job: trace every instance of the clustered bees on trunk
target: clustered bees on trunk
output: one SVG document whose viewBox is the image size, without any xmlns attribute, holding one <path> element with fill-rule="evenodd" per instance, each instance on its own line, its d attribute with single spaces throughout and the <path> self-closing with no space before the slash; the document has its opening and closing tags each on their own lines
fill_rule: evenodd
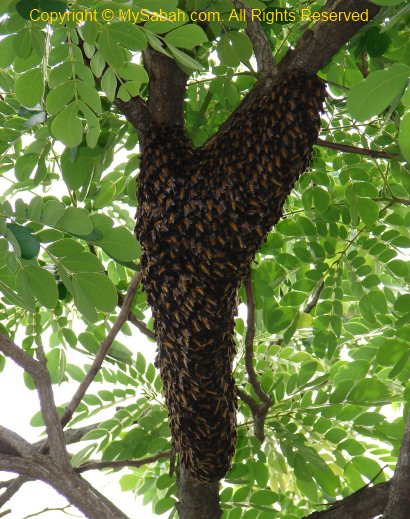
<svg viewBox="0 0 410 519">
<path fill-rule="evenodd" d="M 256 99 L 249 108 L 237 113 L 217 136 L 200 148 L 192 147 L 182 127 L 151 125 L 146 138 L 140 169 L 136 234 L 142 245 L 141 267 L 144 287 L 155 321 L 155 332 L 158 343 L 157 365 L 160 369 L 175 447 L 181 461 L 195 478 L 206 481 L 220 480 L 229 469 L 235 448 L 236 436 L 236 395 L 232 369 L 235 347 L 233 336 L 237 302 L 237 292 L 255 254 L 273 225 L 280 219 L 284 202 L 294 183 L 310 163 L 312 145 L 317 141 L 320 125 L 320 114 L 325 96 L 325 86 L 319 78 L 293 75 L 275 86 L 270 94 Z"/>
</svg>

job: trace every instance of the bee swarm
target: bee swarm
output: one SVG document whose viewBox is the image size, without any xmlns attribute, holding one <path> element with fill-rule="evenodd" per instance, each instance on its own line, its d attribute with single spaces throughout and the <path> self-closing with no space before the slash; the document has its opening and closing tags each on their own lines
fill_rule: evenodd
<svg viewBox="0 0 410 519">
<path fill-rule="evenodd" d="M 273 225 L 280 219 L 286 196 L 310 162 L 312 146 L 317 141 L 320 125 L 320 114 L 325 96 L 325 86 L 319 78 L 297 75 L 277 84 L 270 94 L 259 98 L 246 110 L 236 113 L 216 137 L 200 148 L 193 149 L 181 126 L 161 126 L 152 124 L 147 134 L 140 170 L 136 234 L 142 245 L 141 267 L 144 287 L 155 321 L 155 332 L 158 343 L 157 363 L 163 382 L 175 446 L 181 461 L 195 478 L 206 481 L 221 479 L 229 469 L 236 444 L 236 395 L 232 369 L 235 347 L 233 335 L 237 303 L 237 290 L 255 254 Z"/>
</svg>

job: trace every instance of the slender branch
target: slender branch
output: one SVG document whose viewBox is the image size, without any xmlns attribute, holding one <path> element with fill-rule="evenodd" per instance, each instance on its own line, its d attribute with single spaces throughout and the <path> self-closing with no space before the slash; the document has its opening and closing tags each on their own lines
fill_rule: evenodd
<svg viewBox="0 0 410 519">
<path fill-rule="evenodd" d="M 23 484 L 27 482 L 31 478 L 27 478 L 24 476 L 19 475 L 19 476 L 9 481 L 7 485 L 6 489 L 0 496 L 0 508 L 14 496 L 19 490 Z"/>
<path fill-rule="evenodd" d="M 59 465 L 62 469 L 71 470 L 70 459 L 67 451 L 63 432 L 63 428 L 58 415 L 52 388 L 52 383 L 49 372 L 46 366 L 47 360 L 42 345 L 38 345 L 37 350 L 40 362 L 44 368 L 42 376 L 35 380 L 40 402 L 41 411 L 46 428 L 50 450 L 50 455 Z"/>
<path fill-rule="evenodd" d="M 37 350 L 40 357 L 40 362 L 32 358 L 5 335 L 0 334 L 0 351 L 14 360 L 20 366 L 31 375 L 35 382 L 40 402 L 41 410 L 44 420 L 50 444 L 51 453 L 61 465 L 63 467 L 69 467 L 69 459 L 65 448 L 65 444 L 61 425 L 57 413 L 52 388 L 51 379 L 46 364 L 46 358 L 40 345 Z"/>
<path fill-rule="evenodd" d="M 75 469 L 76 473 L 82 473 L 86 471 L 93 470 L 98 470 L 107 468 L 111 468 L 116 469 L 116 468 L 133 467 L 138 467 L 142 466 L 146 464 L 155 462 L 162 458 L 170 458 L 172 450 L 168 450 L 166 451 L 160 451 L 155 455 L 138 460 L 121 460 L 105 461 L 91 460 Z"/>
<path fill-rule="evenodd" d="M 150 338 L 155 340 L 155 335 L 152 331 L 148 329 L 145 323 L 137 319 L 135 315 L 130 310 L 127 320 L 137 328 L 145 335 Z M 121 307 L 124 303 L 124 297 L 119 291 L 118 293 L 118 306 Z"/>
<path fill-rule="evenodd" d="M 71 505 L 69 504 L 63 507 L 51 508 L 47 507 L 37 512 L 29 514 L 23 517 L 22 519 L 27 519 L 41 515 L 44 513 L 55 511 L 59 511 L 64 512 L 69 508 L 71 508 Z"/>
<path fill-rule="evenodd" d="M 388 501 L 383 517 L 386 519 L 405 519 L 409 517 L 410 503 L 410 494 L 409 490 L 410 486 L 410 414 L 409 412 L 407 419 L 397 464 L 391 484 Z"/>
<path fill-rule="evenodd" d="M 257 402 L 247 393 L 243 390 L 241 388 L 237 388 L 237 393 L 240 398 L 246 403 L 251 410 L 253 414 L 258 413 L 259 409 Z"/>
<path fill-rule="evenodd" d="M 99 371 L 112 344 L 124 323 L 127 321 L 131 306 L 136 292 L 140 283 L 141 273 L 137 272 L 134 276 L 131 281 L 118 316 L 113 326 L 102 343 L 89 370 L 79 386 L 71 401 L 65 409 L 61 419 L 61 423 L 63 427 L 69 422 L 74 413 L 84 396 L 90 385 Z"/>
<path fill-rule="evenodd" d="M 236 8 L 245 9 L 248 22 L 247 23 L 246 31 L 252 43 L 253 48 L 258 67 L 258 74 L 261 78 L 272 74 L 273 69 L 275 65 L 271 48 L 268 40 L 259 21 L 257 20 L 252 20 L 252 11 L 250 7 L 246 6 L 239 0 L 232 0 Z"/>
<path fill-rule="evenodd" d="M 250 269 L 244 283 L 247 301 L 248 312 L 247 321 L 247 330 L 245 338 L 245 365 L 249 381 L 256 394 L 262 402 L 257 403 L 253 398 L 240 388 L 237 388 L 238 395 L 250 408 L 253 416 L 254 426 L 254 434 L 262 443 L 265 437 L 264 432 L 264 427 L 266 416 L 272 403 L 271 397 L 263 391 L 253 365 L 254 355 L 253 347 L 255 334 L 255 307 L 253 294 L 251 269 Z"/>
<path fill-rule="evenodd" d="M 343 499 L 334 503 L 326 510 L 315 512 L 305 517 L 304 519 L 371 519 L 383 513 L 388 499 L 390 484 L 390 482 L 383 482 L 373 486 L 366 486 Z"/>
<path fill-rule="evenodd" d="M 302 311 L 305 313 L 309 313 L 314 309 L 318 302 L 320 298 L 321 293 L 324 287 L 324 283 L 322 280 L 322 282 L 318 284 L 314 292 L 312 297 L 307 303 L 304 307 Z"/>
<path fill-rule="evenodd" d="M 328 141 L 323 139 L 317 139 L 317 145 L 328 148 L 338 150 L 343 152 L 350 153 L 358 154 L 368 156 L 374 158 L 380 158 L 393 159 L 399 156 L 397 155 L 386 152 L 357 147 L 355 146 L 343 144 L 335 142 Z"/>
<path fill-rule="evenodd" d="M 255 307 L 252 284 L 252 275 L 250 270 L 246 278 L 244 283 L 247 301 L 248 312 L 247 321 L 247 330 L 245 340 L 245 365 L 249 380 L 255 392 L 260 399 L 262 401 L 271 405 L 271 398 L 262 389 L 253 365 L 254 355 L 254 351 L 253 347 L 255 332 Z"/>
<path fill-rule="evenodd" d="M 43 370 L 41 364 L 39 363 L 25 352 L 23 349 L 18 346 L 10 339 L 5 335 L 0 333 L 0 351 L 6 356 L 10 358 L 18 365 L 26 371 L 35 380 L 41 375 Z"/>
</svg>

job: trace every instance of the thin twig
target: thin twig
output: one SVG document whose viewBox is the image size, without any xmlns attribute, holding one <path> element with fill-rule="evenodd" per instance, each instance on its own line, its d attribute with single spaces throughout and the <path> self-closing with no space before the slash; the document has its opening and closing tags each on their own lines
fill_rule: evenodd
<svg viewBox="0 0 410 519">
<path fill-rule="evenodd" d="M 141 331 L 141 333 L 142 333 L 148 337 L 155 340 L 155 335 L 152 331 L 148 329 L 145 323 L 137 319 L 137 317 L 130 310 L 128 317 L 128 321 Z M 124 303 L 124 297 L 119 291 L 118 293 L 118 306 L 121 307 Z"/>
<path fill-rule="evenodd" d="M 113 326 L 104 340 L 101 344 L 100 348 L 95 357 L 94 361 L 65 410 L 61 418 L 61 423 L 63 427 L 69 422 L 74 413 L 84 396 L 89 387 L 98 373 L 112 344 L 123 325 L 127 320 L 134 297 L 140 283 L 141 273 L 137 272 L 134 276 L 131 281 L 129 286 L 118 316 Z"/>
<path fill-rule="evenodd" d="M 320 298 L 321 293 L 324 287 L 324 283 L 322 280 L 322 282 L 318 284 L 314 292 L 312 297 L 304 307 L 302 311 L 305 313 L 309 313 L 314 309 L 318 302 Z"/>
<path fill-rule="evenodd" d="M 76 473 L 82 473 L 89 470 L 98 470 L 108 468 L 112 468 L 114 469 L 128 467 L 139 467 L 146 464 L 155 462 L 162 458 L 170 458 L 172 450 L 168 450 L 166 451 L 160 451 L 155 455 L 138 460 L 121 460 L 103 461 L 91 460 L 75 469 Z"/>
<path fill-rule="evenodd" d="M 59 511 L 64 512 L 69 508 L 70 508 L 73 506 L 70 504 L 67 505 L 63 507 L 51 508 L 45 508 L 37 512 L 24 516 L 22 519 L 27 519 L 38 516 L 44 513 L 55 511 Z"/>
<path fill-rule="evenodd" d="M 245 338 L 245 365 L 249 380 L 255 392 L 262 402 L 271 404 L 271 398 L 262 389 L 253 365 L 254 353 L 255 321 L 255 306 L 253 294 L 251 269 L 246 278 L 244 283 L 247 301 L 248 312 L 247 321 L 247 330 Z"/>
<path fill-rule="evenodd" d="M 393 154 L 386 152 L 357 147 L 355 146 L 343 144 L 322 139 L 318 139 L 316 144 L 322 147 L 333 149 L 344 152 L 358 154 L 368 156 L 374 158 L 380 158 L 393 159 L 398 157 L 398 155 Z"/>
</svg>

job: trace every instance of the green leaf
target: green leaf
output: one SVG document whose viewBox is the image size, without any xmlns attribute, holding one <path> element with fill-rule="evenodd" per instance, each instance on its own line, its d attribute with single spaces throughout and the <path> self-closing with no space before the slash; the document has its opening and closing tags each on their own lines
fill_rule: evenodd
<svg viewBox="0 0 410 519">
<path fill-rule="evenodd" d="M 78 339 L 80 343 L 85 349 L 91 353 L 97 353 L 100 347 L 100 344 L 93 334 L 89 332 L 83 332 L 79 334 Z"/>
<path fill-rule="evenodd" d="M 12 232 L 13 235 L 17 241 L 20 248 L 21 254 L 21 258 L 28 260 L 35 258 L 38 254 L 40 249 L 40 242 L 38 238 L 32 233 L 32 229 L 29 227 L 24 227 L 17 224 L 8 224 L 8 230 Z"/>
<path fill-rule="evenodd" d="M 67 269 L 71 272 L 75 273 L 88 272 L 104 272 L 104 267 L 99 259 L 95 255 L 88 252 L 81 252 L 81 253 L 61 258 L 61 264 Z"/>
<path fill-rule="evenodd" d="M 31 174 L 38 163 L 39 157 L 36 153 L 29 153 L 19 157 L 16 161 L 15 166 L 15 175 L 17 180 L 23 182 L 29 179 Z"/>
<path fill-rule="evenodd" d="M 118 300 L 117 290 L 110 279 L 105 274 L 95 273 L 89 273 L 85 274 L 81 273 L 76 275 L 74 283 L 74 290 L 81 289 L 95 308 L 104 312 L 112 312 L 116 307 Z"/>
<path fill-rule="evenodd" d="M 101 54 L 105 60 L 108 64 L 115 68 L 121 68 L 125 63 L 125 50 L 119 46 L 114 36 L 118 33 L 116 31 L 113 37 L 107 25 L 102 31 L 99 38 L 98 42 L 98 46 Z"/>
<path fill-rule="evenodd" d="M 359 214 L 363 222 L 367 225 L 372 225 L 378 220 L 379 216 L 379 206 L 376 202 L 369 198 L 360 198 L 360 196 L 357 200 Z"/>
<path fill-rule="evenodd" d="M 217 50 L 218 56 L 222 64 L 233 67 L 237 67 L 241 61 L 246 62 L 251 58 L 253 49 L 248 36 L 244 33 L 232 31 L 224 34 L 220 39 L 217 46 Z"/>
<path fill-rule="evenodd" d="M 139 352 L 137 352 L 136 368 L 137 370 L 140 374 L 144 374 L 146 369 L 146 361 L 144 356 Z"/>
<path fill-rule="evenodd" d="M 55 137 L 68 147 L 72 148 L 77 146 L 82 142 L 83 136 L 83 125 L 81 121 L 78 117 L 78 108 L 77 103 L 73 102 L 61 111 L 54 119 L 51 126 L 51 129 Z"/>
<path fill-rule="evenodd" d="M 64 181 L 69 189 L 76 190 L 89 184 L 97 159 L 99 154 L 97 150 L 92 150 L 85 146 L 81 146 L 74 151 L 67 147 L 61 155 L 61 168 Z"/>
<path fill-rule="evenodd" d="M 34 107 L 41 101 L 44 91 L 44 83 L 42 71 L 41 69 L 33 69 L 24 73 L 17 78 L 15 82 L 15 93 L 18 100 L 23 106 L 30 107 Z"/>
<path fill-rule="evenodd" d="M 367 32 L 365 36 L 365 48 L 369 56 L 373 58 L 381 56 L 385 53 L 389 46 L 391 41 L 389 37 L 385 33 L 381 33 L 379 29 L 375 27 L 371 27 Z"/>
<path fill-rule="evenodd" d="M 358 382 L 348 395 L 348 401 L 353 402 L 368 404 L 380 402 L 381 403 L 391 401 L 391 394 L 387 386 L 382 381 L 375 379 L 367 378 Z"/>
<path fill-rule="evenodd" d="M 123 261 L 131 261 L 137 259 L 140 255 L 140 247 L 138 242 L 132 234 L 124 227 L 116 227 L 104 232 L 103 239 L 98 242 L 98 245 L 102 247 L 109 255 L 116 259 Z"/>
<path fill-rule="evenodd" d="M 76 235 L 83 236 L 87 235 L 91 233 L 93 229 L 93 225 L 92 221 L 87 212 L 83 209 L 78 208 L 74 207 L 68 207 L 65 212 L 63 216 L 57 223 L 59 227 L 68 232 Z"/>
<path fill-rule="evenodd" d="M 267 506 L 272 504 L 278 501 L 278 495 L 274 492 L 270 490 L 259 490 L 251 495 L 250 500 L 249 500 L 252 505 L 263 505 Z"/>
<path fill-rule="evenodd" d="M 383 6 L 393 6 L 401 4 L 404 1 L 402 0 L 372 0 L 372 3 Z"/>
<path fill-rule="evenodd" d="M 399 140 L 400 149 L 405 159 L 410 163 L 410 113 L 408 113 L 403 116 L 400 123 Z"/>
<path fill-rule="evenodd" d="M 160 515 L 166 512 L 175 506 L 176 502 L 175 498 L 169 497 L 163 497 L 165 498 L 161 499 L 156 503 L 155 508 L 155 514 Z"/>
<path fill-rule="evenodd" d="M 322 188 L 318 186 L 314 186 L 316 187 L 311 188 L 313 197 L 314 205 L 316 209 L 320 212 L 324 212 L 329 208 L 330 202 L 330 196 L 328 192 Z"/>
<path fill-rule="evenodd" d="M 132 81 L 136 82 L 140 84 L 144 83 L 148 83 L 149 79 L 148 75 L 144 67 L 140 65 L 133 63 L 127 63 L 125 66 L 117 70 L 118 75 L 123 79 Z"/>
<path fill-rule="evenodd" d="M 75 454 L 72 457 L 70 461 L 72 467 L 78 467 L 88 459 L 89 459 L 93 452 L 96 450 L 97 446 L 96 444 L 92 444 L 85 447 Z"/>
<path fill-rule="evenodd" d="M 25 307 L 29 309 L 30 311 L 34 312 L 36 303 L 35 300 L 35 296 L 28 282 L 28 279 L 24 270 L 20 268 L 16 275 L 16 288 L 19 294 L 24 302 Z"/>
<path fill-rule="evenodd" d="M 51 227 L 54 227 L 58 220 L 64 215 L 66 207 L 63 203 L 56 200 L 49 200 L 44 204 L 42 218 L 45 224 Z"/>
<path fill-rule="evenodd" d="M 373 72 L 363 81 L 353 85 L 347 99 L 347 106 L 350 113 L 353 117 L 359 121 L 364 121 L 380 113 L 388 107 L 400 94 L 405 89 L 410 71 L 410 67 L 406 65 L 395 63 L 387 69 Z"/>
<path fill-rule="evenodd" d="M 82 100 L 97 114 L 101 114 L 102 109 L 101 105 L 101 101 L 98 93 L 95 87 L 83 81 L 76 80 L 76 84 L 78 92 Z"/>
<path fill-rule="evenodd" d="M 394 307 L 395 310 L 400 313 L 406 313 L 410 312 L 410 294 L 404 294 L 399 296 L 395 302 Z"/>
<path fill-rule="evenodd" d="M 84 250 L 83 246 L 80 243 L 69 238 L 65 238 L 57 241 L 53 243 L 47 247 L 47 251 L 53 255 L 59 257 L 75 255 L 83 252 Z"/>
<path fill-rule="evenodd" d="M 299 454 L 296 454 L 295 461 L 294 469 L 296 477 L 302 481 L 309 483 L 312 479 L 312 473 L 308 464 L 304 458 L 304 457 Z"/>
<path fill-rule="evenodd" d="M 75 93 L 75 85 L 76 83 L 72 80 L 70 80 L 62 83 L 48 93 L 46 102 L 47 112 L 52 115 L 56 114 L 60 111 L 71 102 L 74 97 Z"/>
<path fill-rule="evenodd" d="M 181 51 L 172 45 L 173 44 L 168 43 L 167 46 L 172 54 L 179 63 L 189 69 L 194 70 L 203 71 L 203 66 L 189 55 Z"/>
<path fill-rule="evenodd" d="M 197 25 L 191 24 L 186 24 L 188 25 L 181 26 L 170 32 L 165 36 L 165 41 L 176 47 L 190 50 L 199 45 L 208 41 L 208 39 L 205 33 L 202 28 Z"/>
<path fill-rule="evenodd" d="M 117 80 L 115 74 L 109 66 L 105 72 L 102 77 L 101 86 L 109 101 L 114 101 L 116 93 L 117 85 Z"/>
<path fill-rule="evenodd" d="M 42 268 L 35 266 L 26 266 L 24 272 L 29 286 L 35 296 L 42 305 L 48 308 L 52 309 L 56 306 L 58 299 L 58 292 L 56 283 L 53 275 L 48 271 Z"/>
<path fill-rule="evenodd" d="M 147 45 L 147 39 L 144 33 L 141 28 L 134 24 L 130 22 L 116 22 L 109 25 L 109 31 L 111 38 L 127 49 L 135 51 L 139 51 L 145 49 Z"/>
<path fill-rule="evenodd" d="M 408 282 L 409 281 L 410 273 L 410 267 L 408 262 L 400 259 L 395 259 L 387 263 L 387 266 L 396 276 L 401 277 L 406 281 Z"/>
</svg>

